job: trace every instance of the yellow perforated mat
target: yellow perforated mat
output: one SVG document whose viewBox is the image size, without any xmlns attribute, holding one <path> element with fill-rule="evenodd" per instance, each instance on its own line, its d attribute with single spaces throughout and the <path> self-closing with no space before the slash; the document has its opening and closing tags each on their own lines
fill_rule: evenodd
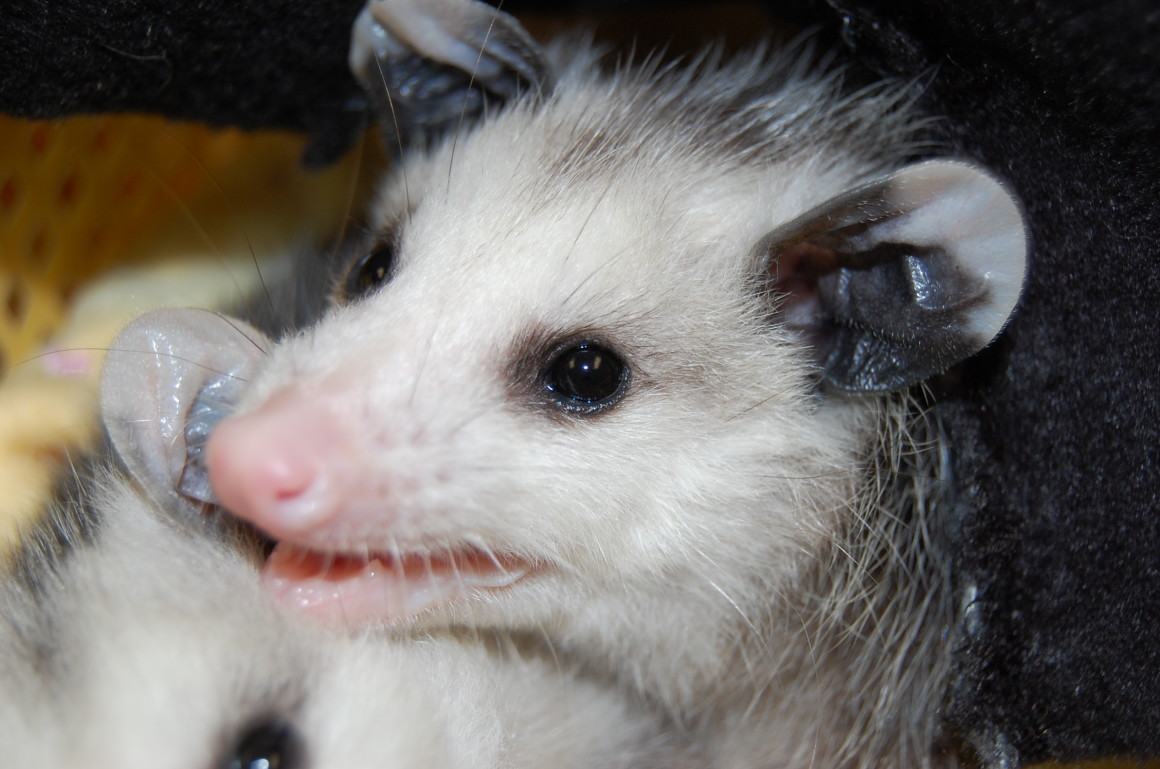
<svg viewBox="0 0 1160 769">
<path fill-rule="evenodd" d="M 39 510 L 53 475 L 72 453 L 88 445 L 95 434 L 95 384 L 103 349 L 127 319 L 160 305 L 214 306 L 240 297 L 258 282 L 258 261 L 288 245 L 333 231 L 350 207 L 358 164 L 355 157 L 324 173 L 308 174 L 297 164 L 305 139 L 287 134 L 220 131 L 143 116 L 91 116 L 52 122 L 0 118 L 0 499 L 0 550 L 15 537 L 15 529 Z"/>
</svg>

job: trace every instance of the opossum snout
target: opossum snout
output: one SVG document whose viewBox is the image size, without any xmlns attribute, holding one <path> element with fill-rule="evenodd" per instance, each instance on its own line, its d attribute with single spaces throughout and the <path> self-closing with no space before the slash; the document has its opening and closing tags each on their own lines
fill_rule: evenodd
<svg viewBox="0 0 1160 769">
<path fill-rule="evenodd" d="M 221 421 L 210 437 L 206 451 L 208 475 L 217 499 L 226 510 L 278 541 L 263 569 L 264 586 L 277 601 L 338 623 L 403 618 L 466 594 L 507 588 L 532 571 L 532 566 L 521 559 L 473 542 L 448 539 L 411 546 L 393 535 L 397 525 L 415 512 L 403 497 L 416 492 L 403 473 L 393 473 L 374 460 L 375 453 L 347 414 L 337 413 L 332 401 L 291 387 L 273 396 L 256 410 Z"/>
<path fill-rule="evenodd" d="M 219 503 L 232 513 L 278 539 L 303 537 L 331 523 L 340 510 L 341 502 L 350 496 L 345 488 L 354 462 L 355 447 L 345 428 L 322 403 L 291 392 L 283 392 L 255 411 L 224 420 L 213 432 L 207 446 L 207 466 L 210 480 Z"/>
</svg>

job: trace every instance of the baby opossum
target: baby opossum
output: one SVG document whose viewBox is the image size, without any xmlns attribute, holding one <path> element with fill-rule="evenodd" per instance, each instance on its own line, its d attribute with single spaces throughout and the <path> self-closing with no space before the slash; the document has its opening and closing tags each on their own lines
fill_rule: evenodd
<svg viewBox="0 0 1160 769">
<path fill-rule="evenodd" d="M 115 766 L 124 769 L 313 769 L 399 766 L 436 769 L 493 768 L 686 766 L 661 735 L 658 721 L 622 697 L 549 658 L 520 655 L 503 642 L 486 636 L 392 639 L 380 634 L 333 633 L 279 610 L 260 589 L 250 545 L 224 527 L 160 515 L 124 476 L 98 469 L 55 509 L 41 529 L 33 532 L 0 584 L 0 742 L 5 766 L 50 769 Z"/>
<path fill-rule="evenodd" d="M 465 0 L 439 0 L 431 8 L 472 7 L 452 33 L 504 76 L 495 91 L 471 77 L 474 64 L 430 52 L 444 38 L 409 36 L 421 4 L 372 1 L 356 26 L 353 60 L 384 113 L 390 139 L 419 134 L 382 183 L 368 230 L 334 282 L 333 305 L 313 327 L 273 345 L 248 327 L 173 312 L 139 321 L 116 346 L 127 350 L 162 349 L 151 375 L 158 398 L 118 395 L 105 402 L 117 443 L 154 482 L 158 503 L 192 513 L 211 500 L 278 541 L 264 568 L 265 587 L 280 601 L 339 623 L 387 622 L 427 630 L 504 630 L 605 677 L 611 687 L 644 695 L 719 767 L 945 766 L 938 718 L 958 610 L 939 541 L 953 493 L 940 434 L 907 391 L 985 347 L 1002 328 L 1019 298 L 1026 263 L 1021 209 L 1004 187 L 978 166 L 951 160 L 920 161 L 922 124 L 906 87 L 886 84 L 852 93 L 802 56 L 761 50 L 725 62 L 713 52 L 676 66 L 653 58 L 605 72 L 592 45 L 574 42 L 539 51 L 501 14 Z M 414 67 L 394 78 L 407 56 L 465 70 L 459 81 L 440 68 L 429 123 Z M 111 365 L 132 377 L 141 356 L 113 354 Z M 459 93 L 463 110 L 447 109 L 447 93 Z"/>
</svg>

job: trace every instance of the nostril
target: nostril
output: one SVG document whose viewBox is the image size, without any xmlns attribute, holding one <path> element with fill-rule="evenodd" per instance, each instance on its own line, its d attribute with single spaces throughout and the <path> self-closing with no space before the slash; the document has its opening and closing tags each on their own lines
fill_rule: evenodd
<svg viewBox="0 0 1160 769">
<path fill-rule="evenodd" d="M 342 442 L 333 418 L 318 407 L 291 397 L 278 397 L 253 412 L 221 421 L 213 432 L 206 447 L 206 463 L 213 491 L 224 508 L 278 539 L 301 535 L 326 523 L 336 510 L 333 501 L 334 475 L 339 469 Z"/>
<path fill-rule="evenodd" d="M 292 484 L 287 484 L 286 488 L 276 490 L 275 495 L 275 499 L 280 502 L 289 501 L 299 496 L 309 487 L 308 483 Z"/>
<path fill-rule="evenodd" d="M 264 447 L 264 456 L 255 458 L 254 477 L 251 484 L 255 493 L 279 502 L 291 500 L 302 495 L 310 488 L 317 474 L 317 470 L 311 461 L 309 455 L 305 455 L 293 446 L 283 447 Z"/>
</svg>

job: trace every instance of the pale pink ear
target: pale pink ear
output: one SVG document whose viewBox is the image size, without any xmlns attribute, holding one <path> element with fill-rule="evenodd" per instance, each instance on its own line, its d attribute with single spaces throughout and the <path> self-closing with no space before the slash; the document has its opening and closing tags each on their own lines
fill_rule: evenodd
<svg viewBox="0 0 1160 769">
<path fill-rule="evenodd" d="M 100 400 L 102 419 L 115 448 L 128 470 L 155 501 L 168 509 L 189 509 L 211 499 L 198 457 L 210 427 L 222 417 L 269 348 L 267 337 L 247 324 L 203 309 L 163 309 L 144 314 L 127 325 L 112 343 L 102 371 Z"/>
<path fill-rule="evenodd" d="M 1026 231 L 1021 206 L 1006 187 L 980 167 L 956 161 L 929 161 L 906 167 L 883 179 L 840 196 L 772 232 L 758 246 L 777 304 L 775 313 L 785 325 L 801 334 L 815 349 L 824 380 L 843 390 L 869 392 L 902 389 L 942 372 L 988 345 L 1006 324 L 1021 294 L 1026 268 Z"/>
</svg>

